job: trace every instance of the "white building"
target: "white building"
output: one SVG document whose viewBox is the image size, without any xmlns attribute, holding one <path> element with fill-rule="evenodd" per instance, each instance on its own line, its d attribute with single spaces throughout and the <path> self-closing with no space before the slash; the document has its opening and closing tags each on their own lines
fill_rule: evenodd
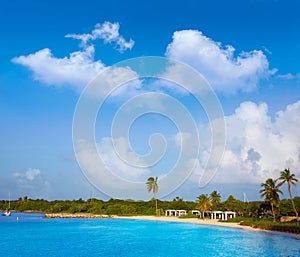
<svg viewBox="0 0 300 257">
<path fill-rule="evenodd" d="M 210 216 L 211 212 L 212 211 L 206 211 L 192 210 L 192 214 L 199 216 L 201 218 L 205 218 L 206 216 Z"/>
<path fill-rule="evenodd" d="M 175 217 L 180 216 L 185 216 L 187 215 L 187 211 L 185 210 L 166 210 L 165 213 L 166 216 L 177 216 Z"/>
<path fill-rule="evenodd" d="M 236 213 L 232 211 L 224 211 L 226 212 L 218 211 L 212 211 L 211 214 L 211 219 L 216 219 L 227 220 L 233 218 L 235 218 L 236 217 Z"/>
</svg>

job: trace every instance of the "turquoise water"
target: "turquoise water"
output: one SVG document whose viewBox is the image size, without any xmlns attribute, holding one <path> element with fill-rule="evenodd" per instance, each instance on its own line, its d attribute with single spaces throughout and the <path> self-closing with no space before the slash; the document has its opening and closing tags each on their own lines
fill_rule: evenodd
<svg viewBox="0 0 300 257">
<path fill-rule="evenodd" d="M 154 256 L 248 256 L 300 256 L 300 241 L 293 238 L 262 232 L 254 232 L 237 229 L 203 226 L 194 224 L 117 219 L 43 219 L 41 214 L 30 214 L 12 213 L 12 217 L 0 217 L 0 256 L 107 256 L 143 256 L 147 257 Z"/>
</svg>

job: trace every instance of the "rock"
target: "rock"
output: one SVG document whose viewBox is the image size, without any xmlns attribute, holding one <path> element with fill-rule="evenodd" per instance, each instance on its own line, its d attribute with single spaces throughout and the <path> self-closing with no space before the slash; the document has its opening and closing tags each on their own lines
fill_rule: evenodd
<svg viewBox="0 0 300 257">
<path fill-rule="evenodd" d="M 296 216 L 284 216 L 280 218 L 280 222 L 289 222 L 295 220 L 296 220 Z M 299 220 L 300 220 L 299 216 L 298 219 Z"/>
<path fill-rule="evenodd" d="M 82 213 L 46 213 L 44 216 L 44 218 L 108 218 L 111 216 L 107 215 L 96 214 Z"/>
</svg>

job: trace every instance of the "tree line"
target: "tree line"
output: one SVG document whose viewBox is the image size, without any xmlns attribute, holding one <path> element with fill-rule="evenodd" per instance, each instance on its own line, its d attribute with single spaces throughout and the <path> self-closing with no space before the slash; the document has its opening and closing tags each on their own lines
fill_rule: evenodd
<svg viewBox="0 0 300 257">
<path fill-rule="evenodd" d="M 205 211 L 210 210 L 231 211 L 235 211 L 238 215 L 246 217 L 265 217 L 270 214 L 274 219 L 283 216 L 298 216 L 297 210 L 300 210 L 300 197 L 292 197 L 291 186 L 298 182 L 294 174 L 291 174 L 289 168 L 280 173 L 280 177 L 276 180 L 270 179 L 261 184 L 262 189 L 260 190 L 261 196 L 265 198 L 264 201 L 260 201 L 244 202 L 237 199 L 230 195 L 226 200 L 222 201 L 221 196 L 216 190 L 208 194 L 202 194 L 197 197 L 195 201 L 186 201 L 179 197 L 175 197 L 172 201 L 162 201 L 157 199 L 156 195 L 159 189 L 158 184 L 158 178 L 151 177 L 147 180 L 146 184 L 148 192 L 153 194 L 152 200 L 148 201 L 140 201 L 112 199 L 105 201 L 93 198 L 86 200 L 81 199 L 75 200 L 60 200 L 50 201 L 42 199 L 31 199 L 26 196 L 17 200 L 10 201 L 10 210 L 17 211 L 53 212 L 54 213 L 62 212 L 71 213 L 84 213 L 115 215 L 163 215 L 165 210 L 170 209 L 183 209 L 189 211 L 196 210 Z M 284 199 L 280 200 L 278 195 L 283 192 L 278 188 L 287 183 L 290 199 Z M 2 200 L 0 203 L 0 210 L 6 210 L 9 202 Z"/>
<path fill-rule="evenodd" d="M 43 199 L 31 199 L 27 197 L 24 197 L 17 200 L 11 201 L 11 211 L 27 211 L 59 213 L 59 212 L 74 213 L 88 213 L 95 214 L 118 215 L 154 215 L 158 214 L 163 215 L 165 210 L 170 209 L 183 209 L 190 212 L 197 209 L 202 210 L 201 204 L 207 200 L 203 201 L 204 197 L 200 195 L 195 201 L 186 201 L 179 197 L 175 197 L 172 201 L 164 201 L 153 199 L 149 201 L 142 201 L 126 200 L 112 199 L 105 201 L 93 198 L 86 200 L 81 199 L 75 200 L 60 200 L 50 201 Z M 221 195 L 219 198 L 220 202 L 214 201 L 210 196 L 216 194 L 212 192 L 211 194 L 207 195 L 210 202 L 205 209 L 218 210 L 224 211 L 228 210 L 237 212 L 239 215 L 247 217 L 264 217 L 267 212 L 268 214 L 271 210 L 269 203 L 262 201 L 245 202 L 235 199 L 231 194 L 226 200 L 221 201 Z M 280 218 L 282 216 L 290 216 L 294 214 L 292 205 L 290 199 L 284 199 L 279 202 L 276 218 Z M 300 209 L 300 197 L 293 197 L 295 208 Z M 7 201 L 2 200 L 0 203 L 0 209 L 4 211 L 7 207 Z M 155 203 L 157 200 L 158 210 L 156 211 Z"/>
<path fill-rule="evenodd" d="M 245 203 L 235 199 L 231 194 L 225 202 L 221 202 L 221 195 L 216 191 L 214 191 L 210 194 L 202 194 L 197 197 L 196 204 L 196 209 L 202 212 L 205 211 L 217 210 L 226 211 L 236 211 L 240 216 L 259 217 L 269 217 L 267 216 L 271 212 L 274 223 L 276 219 L 276 213 L 279 217 L 284 216 L 290 216 L 295 214 L 297 225 L 299 225 L 298 214 L 297 208 L 298 210 L 300 207 L 300 197 L 293 198 L 291 190 L 291 186 L 296 186 L 298 180 L 293 173 L 290 172 L 290 169 L 285 169 L 280 172 L 280 176 L 276 179 L 268 178 L 264 183 L 260 183 L 262 188 L 259 192 L 261 197 L 265 197 L 264 202 L 255 202 Z M 158 178 L 149 177 L 146 183 L 148 192 L 153 192 L 153 198 L 156 203 L 156 214 L 158 214 L 158 206 L 156 196 L 158 189 Z M 290 203 L 285 200 L 280 200 L 279 194 L 284 194 L 279 188 L 286 183 L 290 199 Z"/>
</svg>

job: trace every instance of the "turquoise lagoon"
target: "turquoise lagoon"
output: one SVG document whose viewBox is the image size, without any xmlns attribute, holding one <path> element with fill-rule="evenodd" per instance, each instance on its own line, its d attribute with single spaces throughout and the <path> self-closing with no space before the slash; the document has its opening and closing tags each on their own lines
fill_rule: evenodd
<svg viewBox="0 0 300 257">
<path fill-rule="evenodd" d="M 245 230 L 183 223 L 149 221 L 128 219 L 44 219 L 42 214 L 36 214 L 12 213 L 11 217 L 0 217 L 0 256 L 116 256 L 143 256 L 147 257 L 154 256 L 251 256 L 300 256 L 300 241 L 294 238 L 273 233 L 250 231 Z"/>
</svg>

